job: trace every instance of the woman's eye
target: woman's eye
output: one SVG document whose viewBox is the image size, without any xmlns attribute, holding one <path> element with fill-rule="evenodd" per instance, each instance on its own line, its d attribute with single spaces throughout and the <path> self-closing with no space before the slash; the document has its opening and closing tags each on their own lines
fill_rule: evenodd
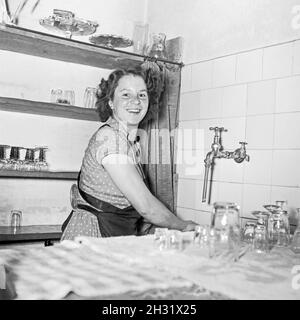
<svg viewBox="0 0 300 320">
<path fill-rule="evenodd" d="M 141 93 L 140 95 L 139 93 L 139 98 L 144 99 L 148 98 L 147 97 L 147 94 L 145 93 Z"/>
<path fill-rule="evenodd" d="M 127 98 L 131 97 L 130 96 L 128 93 L 124 93 L 123 92 L 122 97 Z"/>
</svg>

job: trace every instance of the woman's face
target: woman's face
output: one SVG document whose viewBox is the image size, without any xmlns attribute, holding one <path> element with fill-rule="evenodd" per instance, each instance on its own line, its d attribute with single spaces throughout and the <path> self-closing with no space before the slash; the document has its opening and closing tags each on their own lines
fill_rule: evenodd
<svg viewBox="0 0 300 320">
<path fill-rule="evenodd" d="M 121 78 L 120 79 L 114 93 L 114 97 L 110 104 L 113 110 L 114 116 L 120 120 L 128 125 L 138 125 L 147 113 L 149 100 L 146 85 L 142 77 L 133 75 L 129 74 L 131 75 L 126 75 Z"/>
</svg>

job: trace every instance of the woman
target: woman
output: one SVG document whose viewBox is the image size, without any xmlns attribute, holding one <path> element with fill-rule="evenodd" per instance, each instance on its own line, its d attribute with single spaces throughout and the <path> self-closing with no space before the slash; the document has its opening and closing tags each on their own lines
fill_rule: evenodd
<svg viewBox="0 0 300 320">
<path fill-rule="evenodd" d="M 146 221 L 156 226 L 186 231 L 193 230 L 196 224 L 191 221 L 185 221 L 178 218 L 163 205 L 147 188 L 139 157 L 140 151 L 136 138 L 137 129 L 140 123 L 151 110 L 149 110 L 149 97 L 144 74 L 141 69 L 130 69 L 126 70 L 116 70 L 111 73 L 107 81 L 102 79 L 96 105 L 101 121 L 105 122 L 97 131 L 90 140 L 83 159 L 80 176 L 78 180 L 78 186 L 81 197 L 76 208 L 64 223 L 62 239 L 72 239 L 76 236 L 81 235 L 97 237 L 103 237 L 127 235 L 139 235 L 144 222 Z"/>
</svg>

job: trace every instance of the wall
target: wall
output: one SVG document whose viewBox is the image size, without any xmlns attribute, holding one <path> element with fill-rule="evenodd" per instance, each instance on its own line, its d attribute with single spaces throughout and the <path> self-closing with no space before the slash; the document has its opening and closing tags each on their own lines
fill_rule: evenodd
<svg viewBox="0 0 300 320">
<path fill-rule="evenodd" d="M 200 129 L 203 135 L 200 143 L 178 145 L 178 150 L 187 153 L 193 152 L 203 166 L 204 154 L 208 151 L 213 140 L 213 133 L 207 129 L 211 126 L 223 126 L 229 130 L 223 134 L 223 143 L 226 150 L 233 150 L 238 147 L 239 141 L 248 141 L 247 149 L 251 159 L 249 163 L 236 164 L 233 160 L 217 160 L 213 179 L 211 204 L 215 201 L 234 201 L 241 205 L 242 217 L 250 217 L 253 210 L 261 210 L 264 204 L 274 203 L 275 200 L 287 200 L 289 213 L 293 216 L 296 207 L 300 207 L 300 171 L 298 167 L 300 158 L 299 130 L 300 112 L 299 96 L 300 78 L 300 41 L 292 41 L 300 38 L 300 28 L 291 28 L 298 16 L 292 11 L 295 5 L 300 5 L 299 1 L 276 0 L 272 1 L 261 0 L 227 1 L 177 1 L 154 2 L 149 8 L 148 17 L 152 30 L 164 32 L 170 37 L 180 35 L 184 37 L 185 44 L 180 111 L 180 128 Z M 203 182 L 203 170 L 189 171 L 191 165 L 178 165 L 179 180 L 178 199 L 178 215 L 204 223 L 209 223 L 212 206 L 201 202 Z M 165 20 L 165 11 L 169 18 Z M 185 21 L 180 24 L 174 21 Z"/>
<path fill-rule="evenodd" d="M 97 68 L 41 58 L 10 52 L 0 51 L 0 96 L 21 98 L 49 102 L 51 88 L 71 89 L 75 90 L 75 105 L 83 107 L 83 96 L 86 86 L 96 86 L 102 77 L 106 77 L 110 71 Z M 50 170 L 57 171 L 74 171 L 79 170 L 83 154 L 89 138 L 99 125 L 99 122 L 93 122 L 0 111 L 0 135 L 2 144 L 17 145 L 29 147 L 44 145 L 49 147 L 47 154 Z M 51 180 L 7 179 L 0 178 L 0 225 L 7 225 L 9 221 L 9 212 L 13 209 L 19 209 L 23 211 L 23 225 L 42 224 L 61 224 L 71 210 L 69 195 L 72 181 Z M 19 20 L 19 26 L 43 32 L 48 31 L 38 24 L 39 18 L 47 17 L 51 15 L 54 8 L 69 10 L 73 11 L 78 17 L 99 22 L 97 33 L 113 33 L 131 37 L 134 21 L 144 21 L 146 1 L 134 0 L 126 0 L 98 1 L 86 0 L 83 5 L 82 1 L 71 1 L 41 0 L 39 5 L 33 14 L 30 13 L 35 0 L 30 0 L 24 8 Z M 9 0 L 13 12 L 21 1 Z M 88 41 L 88 37 L 74 37 L 75 40 Z"/>
</svg>

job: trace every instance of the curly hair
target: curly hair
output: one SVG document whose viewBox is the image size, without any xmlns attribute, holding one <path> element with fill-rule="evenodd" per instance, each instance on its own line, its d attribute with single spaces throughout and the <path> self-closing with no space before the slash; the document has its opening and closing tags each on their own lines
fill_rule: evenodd
<svg viewBox="0 0 300 320">
<path fill-rule="evenodd" d="M 97 91 L 96 95 L 97 99 L 96 104 L 97 111 L 101 122 L 107 121 L 109 117 L 113 114 L 110 106 L 109 105 L 109 101 L 113 99 L 115 91 L 118 85 L 120 79 L 124 76 L 128 75 L 139 76 L 144 80 L 146 85 L 149 98 L 149 104 L 147 113 L 141 123 L 146 122 L 154 118 L 158 111 L 158 102 L 160 94 L 156 89 L 155 80 L 158 77 L 152 75 L 152 72 L 150 72 L 141 66 L 135 68 L 121 69 L 116 69 L 109 75 L 107 80 L 102 78 Z"/>
</svg>

